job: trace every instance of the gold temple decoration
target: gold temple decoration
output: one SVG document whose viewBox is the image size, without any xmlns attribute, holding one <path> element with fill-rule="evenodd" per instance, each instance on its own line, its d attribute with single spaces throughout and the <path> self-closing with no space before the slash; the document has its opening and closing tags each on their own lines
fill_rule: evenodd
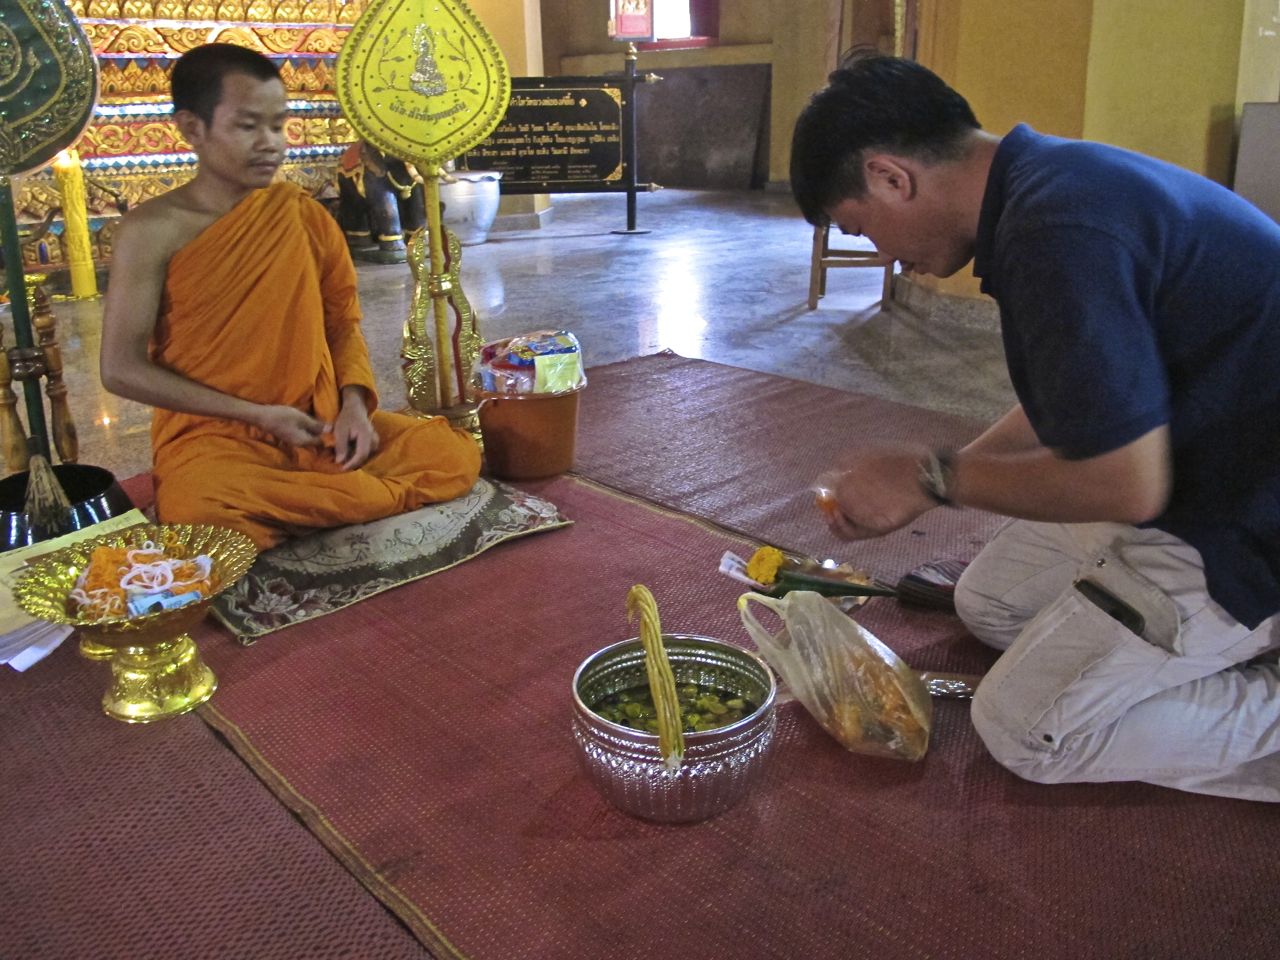
<svg viewBox="0 0 1280 960">
<path fill-rule="evenodd" d="M 91 46 L 71 11 L 59 0 L 11 0 L 0 7 L 0 244 L 3 248 L 5 276 L 16 346 L 8 352 L 8 375 L 22 383 L 32 453 L 49 458 L 48 431 L 37 379 L 46 372 L 44 351 L 33 340 L 19 225 L 11 178 L 37 171 L 74 142 L 88 123 L 94 110 L 98 74 Z"/>
<path fill-rule="evenodd" d="M 416 289 L 403 340 L 404 373 L 410 405 L 416 411 L 462 419 L 470 414 L 468 378 L 482 341 L 473 314 L 459 283 L 461 244 L 441 223 L 439 188 L 444 163 L 484 140 L 500 123 L 510 99 L 511 83 L 505 60 L 488 32 L 463 0 L 371 0 L 346 42 L 337 63 L 337 96 L 354 132 L 384 153 L 412 163 L 423 176 L 428 225 L 425 239 L 420 236 L 410 243 L 409 256 Z"/>
<path fill-rule="evenodd" d="M 280 175 L 315 195 L 332 191 L 339 155 L 356 137 L 339 110 L 334 94 L 336 58 L 354 23 L 365 8 L 365 0 L 67 0 L 98 61 L 100 101 L 85 132 L 75 146 L 82 159 L 92 259 L 99 263 L 110 260 L 116 224 L 124 211 L 182 184 L 194 174 L 194 160 L 172 121 L 169 102 L 169 71 L 176 57 L 197 46 L 214 41 L 235 43 L 268 55 L 279 65 L 293 111 L 285 126 L 288 152 Z M 71 250 L 66 231 L 47 230 L 36 236 L 52 210 L 64 206 L 50 170 L 23 177 L 12 185 L 21 228 L 21 258 L 27 269 L 54 269 L 69 266 Z M 0 0 L 0 8 L 7 9 L 10 0 Z M 5 46 L 0 36 L 0 62 Z"/>
<path fill-rule="evenodd" d="M 185 713 L 211 697 L 217 685 L 212 671 L 204 664 L 188 631 L 204 618 L 216 594 L 236 583 L 252 565 L 257 552 L 250 538 L 236 531 L 208 525 L 150 525 L 144 524 L 75 543 L 34 561 L 20 576 L 13 593 L 19 605 L 31 616 L 53 623 L 74 626 L 82 636 L 111 651 L 112 684 L 103 696 L 103 707 L 108 716 L 130 723 L 145 723 Z M 80 621 L 68 608 L 68 596 L 96 546 L 137 546 L 147 541 L 165 544 L 166 554 L 176 559 L 190 559 L 202 554 L 211 557 L 217 588 L 212 595 L 181 607 L 135 617 Z"/>
<path fill-rule="evenodd" d="M 64 226 L 64 234 L 73 296 L 78 299 L 95 299 L 98 295 L 86 206 L 86 191 L 79 154 L 73 147 L 59 152 L 53 163 L 54 175 L 60 195 Z"/>
</svg>

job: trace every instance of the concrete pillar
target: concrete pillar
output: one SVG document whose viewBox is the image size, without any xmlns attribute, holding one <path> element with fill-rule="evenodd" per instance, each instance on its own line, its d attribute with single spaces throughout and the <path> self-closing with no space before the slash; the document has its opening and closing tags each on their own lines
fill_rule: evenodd
<svg viewBox="0 0 1280 960">
<path fill-rule="evenodd" d="M 783 185 L 788 181 L 791 134 L 797 117 L 812 93 L 823 86 L 837 59 L 840 34 L 842 0 L 796 0 L 792 3 L 776 3 L 770 6 L 772 29 L 769 180 Z"/>
<path fill-rule="evenodd" d="M 539 0 L 468 0 L 469 6 L 491 34 L 506 59 L 511 76 L 541 76 L 545 74 L 543 60 L 542 18 Z M 503 196 L 499 209 L 499 225 L 504 218 L 530 219 L 532 226 L 550 206 L 549 196 L 545 194 Z"/>
</svg>

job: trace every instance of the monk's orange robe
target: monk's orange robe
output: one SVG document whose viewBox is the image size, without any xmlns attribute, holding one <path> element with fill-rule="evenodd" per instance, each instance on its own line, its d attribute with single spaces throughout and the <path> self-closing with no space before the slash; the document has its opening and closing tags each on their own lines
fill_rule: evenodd
<svg viewBox="0 0 1280 960">
<path fill-rule="evenodd" d="M 294 528 L 320 528 L 374 520 L 464 494 L 477 480 L 481 456 L 474 440 L 441 418 L 424 419 L 376 410 L 376 388 L 360 324 L 355 273 L 342 233 L 327 211 L 294 185 L 280 183 L 251 194 L 175 254 L 170 261 L 151 353 L 154 362 L 194 381 L 253 402 L 294 406 L 331 425 L 339 412 L 341 387 L 365 387 L 381 447 L 359 470 L 339 471 L 331 447 L 289 447 L 243 422 L 156 409 L 153 417 L 152 436 L 157 515 L 162 522 L 219 524 L 244 531 L 263 549 L 278 543 Z"/>
</svg>

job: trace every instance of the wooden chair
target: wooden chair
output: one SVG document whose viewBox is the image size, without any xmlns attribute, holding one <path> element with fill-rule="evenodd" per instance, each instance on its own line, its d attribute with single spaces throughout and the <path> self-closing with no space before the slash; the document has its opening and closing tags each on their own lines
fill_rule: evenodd
<svg viewBox="0 0 1280 960">
<path fill-rule="evenodd" d="M 874 249 L 831 249 L 829 242 L 830 223 L 814 227 L 808 300 L 808 309 L 816 309 L 818 299 L 825 295 L 827 269 L 842 267 L 873 267 L 882 269 L 884 273 L 881 303 L 886 304 L 890 301 L 894 266 L 892 262 L 885 264 L 881 261 L 879 252 Z"/>
</svg>

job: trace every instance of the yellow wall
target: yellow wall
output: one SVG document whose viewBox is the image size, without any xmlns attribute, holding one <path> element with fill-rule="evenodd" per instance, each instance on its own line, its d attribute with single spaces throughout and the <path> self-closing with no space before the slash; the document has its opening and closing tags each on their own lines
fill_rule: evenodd
<svg viewBox="0 0 1280 960">
<path fill-rule="evenodd" d="M 1239 59 L 1245 0 L 1095 0 L 1090 40 L 1083 137 L 1129 148 L 1173 162 L 1224 183 L 1230 181 Z"/>
<path fill-rule="evenodd" d="M 790 5 L 772 0 L 720 0 L 720 42 L 724 44 L 746 44 L 769 43 L 772 38 L 772 10 L 776 7 Z M 800 0 L 805 6 L 810 0 Z"/>
<path fill-rule="evenodd" d="M 940 0 L 921 0 L 917 57 L 966 97 L 983 128 L 1001 136 L 1019 122 L 1027 122 L 1044 133 L 1080 138 L 1084 124 L 1085 92 L 1092 0 Z M 954 295 L 979 297 L 977 281 L 966 271 L 952 278 L 919 277 L 916 281 L 931 290 Z"/>
<path fill-rule="evenodd" d="M 994 133 L 1003 134 L 1019 122 L 1027 122 L 1045 132 L 1071 137 L 1079 137 L 1084 115 L 1084 78 L 1088 49 L 1091 0 L 964 0 L 959 6 L 960 12 L 955 39 L 957 50 L 952 84 L 968 99 L 983 127 Z"/>
<path fill-rule="evenodd" d="M 919 59 L 954 85 L 970 102 L 983 127 L 1000 135 L 1021 120 L 1046 133 L 1108 142 L 1154 155 L 1226 183 L 1229 179 L 1245 0 L 966 0 L 921 0 Z M 947 293 L 977 296 L 977 283 L 972 277 L 960 276 L 941 281 L 921 277 L 923 285 Z"/>
<path fill-rule="evenodd" d="M 544 73 L 542 41 L 542 19 L 539 0 L 466 0 L 469 6 L 494 39 L 506 59 L 512 76 L 538 76 Z"/>
<path fill-rule="evenodd" d="M 918 57 L 968 97 L 984 127 L 1001 134 L 1021 120 L 1052 134 L 1102 140 L 1150 153 L 1226 182 L 1232 155 L 1232 124 L 1242 102 L 1280 98 L 1280 11 L 1275 0 L 918 0 Z M 840 7 L 845 7 L 845 30 L 883 0 L 721 0 L 721 44 L 712 48 L 640 53 L 640 70 L 750 62 L 768 62 L 774 68 L 770 179 L 785 180 L 791 123 L 809 94 L 820 85 L 835 56 Z M 621 69 L 622 46 L 605 37 L 606 0 L 540 0 L 547 72 L 590 73 Z M 533 0 L 475 0 L 497 9 Z"/>
</svg>

